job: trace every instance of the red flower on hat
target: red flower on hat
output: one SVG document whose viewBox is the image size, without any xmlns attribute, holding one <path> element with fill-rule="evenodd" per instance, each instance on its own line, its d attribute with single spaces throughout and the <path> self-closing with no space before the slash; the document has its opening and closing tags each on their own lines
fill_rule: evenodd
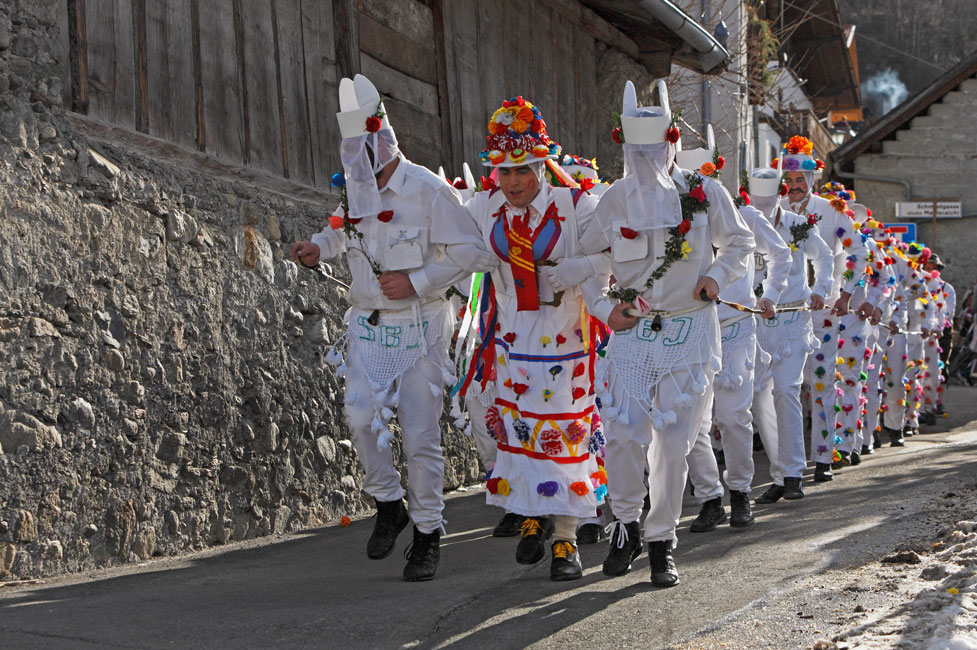
<svg viewBox="0 0 977 650">
<path fill-rule="evenodd" d="M 678 127 L 672 126 L 667 130 L 666 135 L 666 140 L 670 143 L 674 144 L 678 142 L 681 137 L 681 133 Z"/>
<path fill-rule="evenodd" d="M 689 196 L 698 202 L 703 203 L 706 199 L 705 193 L 700 186 L 696 186 L 689 192 Z"/>
<path fill-rule="evenodd" d="M 630 228 L 626 227 L 622 227 L 620 231 L 622 236 L 626 239 L 634 239 L 638 237 L 638 232 Z"/>
<path fill-rule="evenodd" d="M 620 144 L 624 144 L 623 132 L 621 127 L 614 127 L 612 131 L 612 138 L 615 143 Z"/>
<path fill-rule="evenodd" d="M 781 183 L 780 193 L 779 191 L 780 196 L 786 196 L 788 193 L 788 188 L 786 184 L 787 183 Z"/>
<path fill-rule="evenodd" d="M 366 130 L 371 133 L 379 131 L 382 125 L 381 119 L 375 116 L 371 116 L 366 119 Z"/>
<path fill-rule="evenodd" d="M 686 218 L 681 221 L 678 227 L 679 232 L 684 235 L 688 233 L 691 227 L 691 221 Z"/>
<path fill-rule="evenodd" d="M 825 166 L 824 162 L 818 159 L 815 160 L 817 170 L 822 170 L 826 167 Z"/>
<path fill-rule="evenodd" d="M 481 176 L 481 183 L 482 189 L 486 191 L 496 189 L 498 187 L 496 183 L 493 179 L 489 177 Z"/>
<path fill-rule="evenodd" d="M 719 156 L 716 161 L 716 166 L 718 170 L 722 170 L 723 169 L 725 165 L 725 161 L 724 157 L 720 156 Z"/>
<path fill-rule="evenodd" d="M 538 133 L 542 132 L 545 128 L 545 124 L 542 120 L 538 119 L 533 119 L 530 124 L 530 128 L 533 133 Z"/>
<path fill-rule="evenodd" d="M 377 216 L 378 220 L 382 222 L 387 223 L 391 221 L 393 217 L 393 210 L 385 210 L 380 212 Z"/>
<path fill-rule="evenodd" d="M 585 190 L 589 190 L 593 188 L 596 184 L 593 179 L 586 178 L 579 181 L 580 187 Z"/>
<path fill-rule="evenodd" d="M 461 190 L 466 189 L 468 189 L 467 183 L 463 180 L 462 179 L 458 179 L 454 181 L 453 186 L 457 189 Z"/>
</svg>

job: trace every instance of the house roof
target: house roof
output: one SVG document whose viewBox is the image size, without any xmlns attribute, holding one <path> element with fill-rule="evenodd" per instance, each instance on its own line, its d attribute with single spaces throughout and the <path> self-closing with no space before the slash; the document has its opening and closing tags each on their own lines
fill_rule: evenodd
<svg viewBox="0 0 977 650">
<path fill-rule="evenodd" d="M 880 145 L 882 140 L 892 137 L 895 131 L 906 128 L 911 120 L 924 112 L 933 104 L 937 102 L 967 79 L 977 74 L 977 50 L 916 95 L 908 99 L 854 138 L 835 150 L 830 154 L 836 168 L 846 170 L 853 164 L 855 157 Z"/>
<path fill-rule="evenodd" d="M 861 107 L 861 102 L 858 79 L 853 58 L 852 28 L 842 24 L 837 0 L 819 0 L 815 2 L 799 2 L 795 0 L 783 0 L 783 21 L 786 26 L 793 26 L 784 42 L 785 49 L 789 55 L 788 65 L 794 69 L 799 76 L 807 80 L 806 89 L 818 115 L 831 110 L 857 109 Z"/>
</svg>

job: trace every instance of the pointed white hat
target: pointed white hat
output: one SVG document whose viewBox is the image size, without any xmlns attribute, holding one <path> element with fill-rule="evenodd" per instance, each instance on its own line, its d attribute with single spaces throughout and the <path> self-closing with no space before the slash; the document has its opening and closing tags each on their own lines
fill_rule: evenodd
<svg viewBox="0 0 977 650">
<path fill-rule="evenodd" d="M 343 78 L 339 86 L 339 99 L 340 111 L 337 115 L 342 138 L 346 139 L 368 134 L 380 129 L 391 129 L 388 117 L 382 109 L 380 95 L 373 83 L 367 77 L 357 73 L 353 79 Z M 367 123 L 370 118 L 375 116 L 378 111 L 384 113 L 379 119 L 379 129 L 369 129 Z"/>
<path fill-rule="evenodd" d="M 706 147 L 686 150 L 681 148 L 681 140 L 677 143 L 676 160 L 676 164 L 681 168 L 687 170 L 698 170 L 703 164 L 714 161 L 715 151 L 715 139 L 712 125 L 708 123 L 706 133 Z"/>
<path fill-rule="evenodd" d="M 770 174 L 771 168 L 767 167 L 762 167 L 754 169 L 751 174 L 749 181 L 749 193 L 754 196 L 765 197 L 779 196 L 781 191 L 783 168 L 782 170 L 784 156 L 778 156 L 776 171 L 774 175 Z"/>
<path fill-rule="evenodd" d="M 659 80 L 657 85 L 661 104 L 660 107 L 640 107 L 649 108 L 662 115 L 639 117 L 635 87 L 629 79 L 625 86 L 622 104 L 621 117 L 621 127 L 625 143 L 634 145 L 657 144 L 665 141 L 668 129 L 671 125 L 671 112 L 669 106 L 667 87 L 663 80 Z"/>
</svg>

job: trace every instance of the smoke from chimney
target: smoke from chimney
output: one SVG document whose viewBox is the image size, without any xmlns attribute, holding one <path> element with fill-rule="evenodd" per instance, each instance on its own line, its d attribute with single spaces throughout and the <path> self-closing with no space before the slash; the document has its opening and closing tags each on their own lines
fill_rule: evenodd
<svg viewBox="0 0 977 650">
<path fill-rule="evenodd" d="M 897 72 L 891 68 L 887 69 L 872 76 L 862 84 L 862 96 L 865 107 L 876 116 L 881 117 L 902 103 L 908 96 L 908 90 L 905 84 L 900 80 Z"/>
</svg>

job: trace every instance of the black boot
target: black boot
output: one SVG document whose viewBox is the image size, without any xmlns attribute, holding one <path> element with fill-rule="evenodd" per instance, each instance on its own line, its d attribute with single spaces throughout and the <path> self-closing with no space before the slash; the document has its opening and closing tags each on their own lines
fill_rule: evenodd
<svg viewBox="0 0 977 650">
<path fill-rule="evenodd" d="M 833 479 L 833 475 L 831 471 L 831 464 L 818 462 L 815 466 L 814 481 L 818 483 L 832 481 Z"/>
<path fill-rule="evenodd" d="M 699 513 L 695 520 L 690 524 L 690 532 L 706 532 L 714 530 L 718 524 L 725 523 L 727 516 L 722 504 L 722 500 L 720 496 L 703 503 Z"/>
<path fill-rule="evenodd" d="M 641 533 L 638 521 L 624 524 L 619 520 L 615 520 L 609 542 L 609 552 L 603 564 L 603 574 L 609 576 L 614 577 L 626 575 L 630 570 L 632 561 L 640 555 L 641 549 Z"/>
<path fill-rule="evenodd" d="M 722 449 L 715 449 L 714 454 L 717 462 L 717 466 L 721 467 L 725 467 L 726 464 L 724 450 Z"/>
<path fill-rule="evenodd" d="M 784 477 L 784 493 L 783 495 L 786 500 L 795 500 L 803 498 L 804 494 L 801 485 L 802 479 L 799 477 Z"/>
<path fill-rule="evenodd" d="M 919 434 L 919 430 L 918 427 L 907 426 L 904 429 L 903 433 L 904 437 L 911 437 Z"/>
<path fill-rule="evenodd" d="M 880 435 L 878 431 L 873 431 L 873 442 L 872 449 L 878 449 L 884 446 Z"/>
<path fill-rule="evenodd" d="M 761 437 L 758 432 L 754 432 L 753 439 L 753 452 L 760 452 L 764 451 L 764 449 Z"/>
<path fill-rule="evenodd" d="M 861 448 L 861 455 L 864 456 L 869 455 L 874 453 L 874 447 L 866 444 L 863 444 Z"/>
<path fill-rule="evenodd" d="M 755 524 L 755 519 L 751 509 L 750 501 L 748 493 L 731 490 L 730 503 L 731 503 L 730 522 L 730 526 L 738 528 L 751 526 Z"/>
<path fill-rule="evenodd" d="M 565 581 L 576 580 L 582 578 L 582 567 L 577 549 L 574 544 L 568 541 L 558 540 L 553 543 L 552 548 L 553 558 L 550 571 L 552 581 Z"/>
<path fill-rule="evenodd" d="M 370 559 L 383 559 L 390 555 L 394 547 L 397 537 L 410 521 L 405 504 L 401 498 L 396 501 L 388 502 L 376 501 L 377 510 L 375 526 L 367 545 L 367 554 Z"/>
<path fill-rule="evenodd" d="M 405 556 L 408 561 L 403 573 L 404 580 L 410 582 L 427 581 L 434 578 L 439 563 L 440 555 L 439 543 L 440 539 L 440 531 L 436 530 L 430 533 L 422 533 L 414 526 L 413 533 L 413 541 L 405 550 Z"/>
<path fill-rule="evenodd" d="M 551 519 L 544 517 L 525 517 L 521 525 L 521 538 L 516 550 L 516 561 L 521 564 L 534 564 L 540 561 L 545 555 L 545 542 L 552 534 L 555 525 Z"/>
<path fill-rule="evenodd" d="M 891 447 L 901 447 L 905 446 L 905 443 L 902 434 L 901 430 L 886 428 L 886 432 L 888 433 Z"/>
<path fill-rule="evenodd" d="M 851 466 L 850 456 L 849 452 L 843 451 L 838 450 L 837 453 L 839 458 L 831 463 L 831 468 L 836 470 L 841 469 L 846 466 Z"/>
<path fill-rule="evenodd" d="M 577 543 L 580 545 L 596 544 L 600 539 L 602 528 L 599 524 L 589 523 L 587 524 L 581 525 L 577 531 Z"/>
<path fill-rule="evenodd" d="M 755 504 L 771 504 L 777 502 L 784 494 L 784 487 L 773 484 L 755 500 Z"/>
<path fill-rule="evenodd" d="M 850 454 L 850 466 L 857 466 L 862 462 L 860 452 L 853 450 Z"/>
<path fill-rule="evenodd" d="M 652 584 L 657 587 L 667 588 L 679 584 L 679 576 L 673 560 L 671 541 L 648 542 L 648 549 L 650 561 Z"/>
<path fill-rule="evenodd" d="M 492 533 L 493 537 L 512 537 L 520 534 L 521 526 L 524 517 L 515 513 L 507 512 L 494 528 Z"/>
</svg>

